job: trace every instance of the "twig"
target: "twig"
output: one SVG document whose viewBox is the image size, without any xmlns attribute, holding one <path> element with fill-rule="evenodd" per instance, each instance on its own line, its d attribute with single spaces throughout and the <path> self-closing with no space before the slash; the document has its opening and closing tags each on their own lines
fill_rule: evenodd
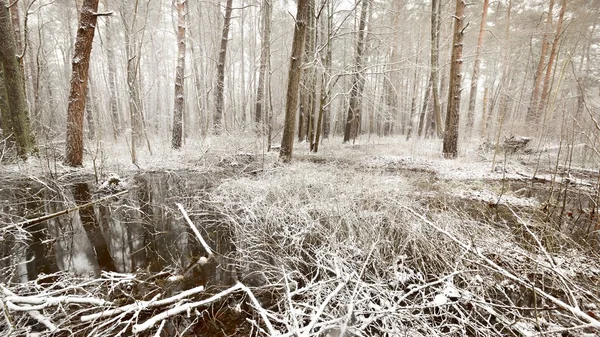
<svg viewBox="0 0 600 337">
<path fill-rule="evenodd" d="M 600 322 L 580 309 L 572 306 L 546 292 L 534 285 L 514 275 L 491 260 L 478 250 L 473 249 L 445 230 L 439 227 L 431 221 L 427 219 L 421 214 L 409 207 L 397 202 L 397 204 L 420 219 L 425 223 L 437 231 L 441 233 L 460 246 L 461 248 L 469 251 L 483 260 L 488 266 L 510 279 L 526 287 L 531 287 L 536 293 L 552 302 L 558 306 L 570 312 L 575 316 L 583 321 L 588 322 L 592 328 L 600 329 Z"/>
<path fill-rule="evenodd" d="M 317 312 L 313 317 L 307 327 L 305 331 L 301 336 L 305 337 L 309 336 L 310 332 L 319 319 L 320 317 L 323 313 L 327 305 L 337 294 L 345 285 L 347 282 L 347 280 L 344 281 L 339 283 L 337 287 L 335 288 L 333 292 L 328 295 L 320 306 Z"/>
<path fill-rule="evenodd" d="M 198 230 L 189 217 L 189 216 L 186 211 L 180 203 L 176 203 L 176 204 L 183 215 L 185 220 L 191 228 L 194 233 L 206 251 L 208 253 L 209 257 L 213 255 L 213 253 L 211 249 L 202 236 Z"/>
<path fill-rule="evenodd" d="M 141 301 L 120 307 L 113 309 L 103 311 L 95 314 L 85 315 L 81 317 L 81 321 L 84 322 L 94 320 L 99 318 L 112 316 L 120 313 L 129 311 L 133 308 L 137 307 L 141 310 L 165 305 L 174 303 L 186 297 L 191 296 L 204 291 L 204 286 L 200 286 L 182 292 L 178 294 L 171 297 L 160 300 Z"/>
<path fill-rule="evenodd" d="M 226 296 L 239 290 L 243 289 L 243 285 L 241 283 L 237 283 L 237 284 L 223 291 L 204 300 L 189 303 L 173 308 L 164 311 L 140 324 L 133 325 L 132 332 L 135 334 L 145 331 L 152 327 L 159 322 L 171 317 L 187 311 L 197 307 L 209 304 L 218 300 Z"/>
<path fill-rule="evenodd" d="M 270 336 L 274 336 L 276 334 L 276 330 L 274 329 L 267 316 L 266 310 L 262 307 L 250 289 L 241 283 L 237 282 L 236 286 L 238 286 L 247 293 L 247 294 L 250 298 L 259 314 L 262 318 L 269 331 Z"/>
</svg>

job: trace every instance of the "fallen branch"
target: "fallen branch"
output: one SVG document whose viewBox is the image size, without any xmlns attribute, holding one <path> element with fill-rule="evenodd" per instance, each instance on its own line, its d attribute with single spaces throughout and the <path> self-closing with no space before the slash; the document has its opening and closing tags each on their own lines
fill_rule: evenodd
<svg viewBox="0 0 600 337">
<path fill-rule="evenodd" d="M 570 312 L 575 316 L 583 321 L 587 322 L 592 328 L 600 329 L 600 322 L 580 309 L 572 306 L 557 298 L 551 295 L 534 285 L 518 277 L 497 264 L 484 255 L 481 251 L 473 249 L 471 246 L 467 245 L 451 234 L 447 231 L 439 227 L 435 224 L 413 209 L 393 200 L 398 205 L 423 221 L 423 222 L 453 241 L 466 251 L 468 251 L 480 258 L 491 268 L 508 278 L 526 287 L 532 288 L 537 294 L 552 302 L 559 307 Z"/>
<path fill-rule="evenodd" d="M 186 211 L 180 203 L 176 203 L 176 204 L 183 215 L 185 220 L 191 228 L 194 233 L 206 251 L 208 253 L 209 257 L 213 255 L 213 253 L 211 249 L 202 236 L 198 230 L 189 217 L 189 216 Z"/>
<path fill-rule="evenodd" d="M 204 300 L 184 304 L 177 307 L 166 310 L 140 324 L 133 325 L 132 332 L 135 334 L 145 331 L 152 327 L 158 323 L 168 318 L 179 314 L 200 306 L 206 305 L 216 301 L 230 294 L 242 289 L 242 283 L 237 283 L 237 284 L 223 291 Z"/>
<path fill-rule="evenodd" d="M 200 286 L 182 292 L 174 296 L 161 300 L 141 301 L 120 307 L 92 314 L 82 316 L 80 321 L 84 322 L 94 320 L 99 318 L 112 316 L 120 313 L 127 312 L 136 307 L 142 310 L 174 303 L 186 297 L 191 296 L 204 291 L 204 286 Z"/>
</svg>

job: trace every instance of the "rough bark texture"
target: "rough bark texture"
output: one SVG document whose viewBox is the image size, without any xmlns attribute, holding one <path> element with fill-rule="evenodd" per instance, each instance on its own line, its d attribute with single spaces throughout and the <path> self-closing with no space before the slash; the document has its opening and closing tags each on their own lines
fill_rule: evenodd
<svg viewBox="0 0 600 337">
<path fill-rule="evenodd" d="M 96 129 L 95 125 L 94 110 L 95 110 L 92 91 L 92 84 L 88 82 L 88 86 L 86 94 L 86 105 L 85 112 L 86 120 L 88 128 L 87 138 L 91 140 L 95 139 L 95 135 Z M 89 79 L 91 81 L 91 74 Z"/>
<path fill-rule="evenodd" d="M 186 48 L 185 33 L 186 29 L 185 14 L 185 4 L 187 0 L 178 0 L 177 4 L 176 4 L 178 17 L 177 32 L 178 56 L 175 76 L 174 95 L 173 131 L 172 132 L 172 147 L 175 149 L 179 149 L 182 144 L 182 128 L 183 120 L 184 98 L 184 82 L 185 66 Z"/>
<path fill-rule="evenodd" d="M 224 90 L 225 70 L 225 66 L 227 54 L 228 37 L 232 12 L 232 0 L 227 0 L 226 3 L 225 14 L 221 39 L 217 69 L 217 81 L 215 93 L 215 112 L 213 118 L 214 133 L 219 134 L 223 128 L 222 122 L 224 110 Z"/>
<path fill-rule="evenodd" d="M 463 37 L 464 15 L 466 5 L 464 0 L 456 0 L 456 9 L 454 19 L 454 26 L 453 43 L 449 83 L 448 104 L 446 120 L 446 130 L 444 135 L 443 148 L 443 154 L 445 158 L 456 158 L 458 151 L 458 133 L 462 76 L 461 72 L 462 64 Z"/>
<path fill-rule="evenodd" d="M 442 137 L 443 131 L 442 110 L 439 89 L 439 82 L 438 78 L 439 72 L 439 36 L 441 28 L 441 22 L 440 18 L 442 5 L 440 0 L 436 0 L 435 19 L 432 15 L 432 26 L 435 21 L 435 27 L 434 34 L 432 31 L 432 54 L 431 58 L 432 66 L 432 85 L 433 107 L 433 112 L 435 124 L 435 130 L 438 137 Z"/>
<path fill-rule="evenodd" d="M 361 116 L 360 115 L 361 97 L 364 85 L 363 68 L 363 59 L 365 39 L 366 18 L 369 0 L 362 0 L 362 5 L 359 23 L 355 59 L 355 70 L 352 82 L 352 87 L 350 93 L 350 98 L 345 128 L 343 142 L 347 142 L 351 139 L 355 139 L 359 131 L 360 121 Z"/>
<path fill-rule="evenodd" d="M 292 156 L 296 118 L 296 113 L 298 102 L 298 92 L 301 74 L 301 65 L 308 18 L 309 0 L 298 0 L 296 20 L 290 62 L 288 84 L 286 98 L 286 109 L 284 127 L 279 157 L 281 161 L 285 163 L 290 161 Z"/>
<path fill-rule="evenodd" d="M 543 116 L 545 113 L 550 87 L 550 79 L 553 72 L 554 67 L 554 63 L 557 55 L 559 44 L 560 37 L 562 33 L 562 27 L 564 19 L 565 12 L 567 7 L 567 0 L 562 0 L 561 4 L 561 8 L 553 41 L 548 62 L 546 69 L 541 96 L 538 109 L 538 113 Z"/>
<path fill-rule="evenodd" d="M 478 84 L 479 72 L 481 60 L 481 56 L 486 23 L 489 4 L 489 0 L 484 0 L 482 11 L 482 15 L 475 58 L 472 76 L 471 79 L 470 89 L 469 104 L 467 118 L 467 132 L 471 132 L 473 127 L 474 121 L 474 115 L 477 96 L 478 88 Z"/>
<path fill-rule="evenodd" d="M 8 104 L 8 99 L 6 93 L 4 82 L 4 77 L 2 67 L 0 67 L 0 129 L 2 129 L 2 139 L 6 138 L 12 131 L 10 111 L 10 108 Z"/>
<path fill-rule="evenodd" d="M 430 131 L 431 125 L 435 125 L 435 133 L 437 133 L 438 137 L 442 135 L 443 129 L 439 89 L 439 36 L 441 21 L 440 23 L 439 17 L 441 9 L 441 1 L 437 0 L 432 0 L 431 21 L 430 57 L 430 74 L 428 82 L 428 87 L 430 87 L 430 92 L 426 90 L 426 99 L 430 94 L 433 99 L 432 112 L 433 116 L 426 118 L 424 112 L 421 113 L 418 135 L 422 136 L 424 133 L 426 136 L 429 129 Z M 426 111 L 426 104 L 424 102 L 422 111 Z M 432 123 L 425 124 L 426 121 L 432 121 Z"/>
<path fill-rule="evenodd" d="M 15 40 L 9 14 L 8 5 L 7 0 L 0 0 L 0 61 L 2 68 L 4 78 L 6 101 L 9 110 L 8 114 L 10 117 L 10 131 L 5 130 L 5 134 L 12 133 L 17 146 L 17 152 L 22 158 L 26 158 L 33 148 L 31 136 L 24 90 L 24 81 L 20 67 L 16 56 L 17 52 Z"/>
<path fill-rule="evenodd" d="M 554 3 L 554 0 L 550 0 L 548 13 L 546 13 L 546 21 L 547 27 L 543 37 L 540 54 L 540 58 L 538 64 L 537 69 L 534 75 L 534 85 L 532 91 L 531 97 L 526 117 L 529 122 L 536 121 L 539 119 L 538 103 L 539 105 L 539 93 L 542 79 L 542 75 L 545 64 L 546 55 L 548 50 L 549 44 L 548 40 L 550 37 L 552 22 L 552 15 Z"/>
<path fill-rule="evenodd" d="M 258 134 L 264 132 L 262 124 L 265 118 L 263 116 L 263 108 L 266 104 L 265 95 L 265 80 L 270 58 L 270 43 L 272 8 L 271 0 L 263 0 L 262 15 L 261 53 L 260 58 L 260 63 L 258 85 L 256 97 L 255 114 L 254 121 L 256 124 L 256 130 Z"/>
<path fill-rule="evenodd" d="M 82 165 L 83 155 L 83 120 L 88 82 L 89 62 L 96 25 L 97 20 L 98 0 L 84 0 L 80 16 L 75 45 L 75 49 L 72 66 L 71 86 L 68 105 L 67 116 L 66 153 L 65 163 L 70 166 L 78 166 Z"/>
</svg>

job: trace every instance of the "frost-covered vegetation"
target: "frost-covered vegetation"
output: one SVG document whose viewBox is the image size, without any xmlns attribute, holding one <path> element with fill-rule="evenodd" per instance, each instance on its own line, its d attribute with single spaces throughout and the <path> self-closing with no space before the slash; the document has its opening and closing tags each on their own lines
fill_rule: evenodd
<svg viewBox="0 0 600 337">
<path fill-rule="evenodd" d="M 366 139 L 355 145 L 333 145 L 317 155 L 299 152 L 293 164 L 280 165 L 276 154 L 261 151 L 261 145 L 239 138 L 217 137 L 185 152 L 163 152 L 146 165 L 144 156 L 140 156 L 141 170 L 116 165 L 118 148 L 107 148 L 105 158 L 95 166 L 100 182 L 94 183 L 94 165 L 86 165 L 87 179 L 100 195 L 126 189 L 127 194 L 92 207 L 115 264 L 114 270 L 95 260 L 102 258 L 81 208 L 56 220 L 79 219 L 94 251 L 87 263 L 101 266 L 88 272 L 64 269 L 30 279 L 21 271 L 29 255 L 3 254 L 2 298 L 4 319 L 0 329 L 11 334 L 70 335 L 112 336 L 122 334 L 191 336 L 195 335 L 318 336 L 445 336 L 535 336 L 594 335 L 598 330 L 599 286 L 597 216 L 597 176 L 573 163 L 571 172 L 556 166 L 558 153 L 551 150 L 502 154 L 492 163 L 493 153 L 481 150 L 465 151 L 462 158 L 449 162 L 436 153 L 440 140 L 413 143 L 398 139 Z M 67 184 L 84 173 L 57 166 L 52 183 L 37 172 L 44 164 L 31 161 L 20 164 L 22 175 L 3 165 L 6 186 L 28 179 L 47 184 L 48 189 L 67 191 L 65 199 L 54 211 L 74 206 Z M 19 238 L 11 247 L 25 247 L 32 231 L 16 226 L 2 231 L 3 243 Z M 18 200 L 6 200 L 3 218 L 18 222 L 15 213 L 23 209 Z M 64 230 L 47 234 L 48 250 L 54 249 L 58 235 L 70 235 Z M 198 232 L 192 230 L 175 203 L 180 203 Z M 136 236 L 139 228 L 153 228 L 150 237 Z M 572 155 L 574 161 L 583 160 L 583 151 Z M 110 171 L 114 184 L 103 180 Z M 152 263 L 168 256 L 166 263 Z"/>
</svg>

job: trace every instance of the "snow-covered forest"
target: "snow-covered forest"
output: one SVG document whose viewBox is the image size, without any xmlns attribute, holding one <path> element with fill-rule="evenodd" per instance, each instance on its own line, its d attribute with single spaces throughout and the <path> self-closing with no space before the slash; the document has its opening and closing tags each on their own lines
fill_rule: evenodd
<svg viewBox="0 0 600 337">
<path fill-rule="evenodd" d="M 0 0 L 0 334 L 11 336 L 595 336 L 600 334 L 600 99 L 600 1 L 592 0 L 19 0 Z"/>
</svg>

